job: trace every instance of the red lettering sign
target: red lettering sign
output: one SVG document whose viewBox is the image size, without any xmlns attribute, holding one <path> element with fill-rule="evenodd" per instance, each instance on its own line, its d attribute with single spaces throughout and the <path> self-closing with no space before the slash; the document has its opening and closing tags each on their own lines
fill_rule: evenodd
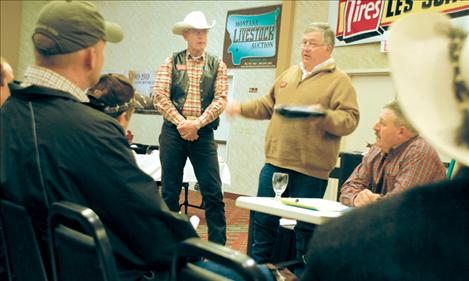
<svg viewBox="0 0 469 281">
<path fill-rule="evenodd" d="M 376 35 L 382 34 L 384 31 L 380 26 L 381 19 L 383 12 L 384 4 L 384 0 L 346 0 L 344 15 L 342 40 L 346 42 L 350 42 Z"/>
</svg>

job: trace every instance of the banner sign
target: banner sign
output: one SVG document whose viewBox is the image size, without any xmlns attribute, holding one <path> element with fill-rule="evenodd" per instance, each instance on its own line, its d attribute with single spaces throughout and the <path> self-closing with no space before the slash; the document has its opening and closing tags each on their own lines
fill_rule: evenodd
<svg viewBox="0 0 469 281">
<path fill-rule="evenodd" d="M 223 53 L 223 61 L 227 64 L 228 68 L 267 68 L 276 66 L 281 17 L 281 5 L 228 11 L 227 15 Z"/>
<path fill-rule="evenodd" d="M 135 110 L 136 113 L 143 113 L 160 114 L 154 107 L 153 102 L 153 88 L 155 81 L 156 71 L 139 71 L 129 70 L 127 73 L 128 77 L 132 84 L 136 92 L 135 101 L 137 102 L 137 106 Z"/>
<path fill-rule="evenodd" d="M 465 21 L 469 21 L 469 1 L 465 0 L 423 0 L 419 1 L 407 0 L 340 0 L 330 2 L 329 11 L 329 22 L 332 26 L 336 26 L 336 46 L 341 46 L 374 42 L 377 42 L 382 40 L 386 31 L 391 24 L 399 18 L 408 14 L 426 12 L 441 12 L 447 14 L 451 17 Z"/>
<path fill-rule="evenodd" d="M 153 114 L 161 114 L 154 108 L 153 101 L 153 86 L 155 82 L 156 71 L 142 71 L 128 70 L 110 71 L 106 70 L 101 73 L 106 74 L 110 73 L 117 74 L 121 74 L 127 77 L 132 84 L 134 88 L 136 93 L 135 98 L 136 106 L 135 111 L 136 113 Z"/>
</svg>

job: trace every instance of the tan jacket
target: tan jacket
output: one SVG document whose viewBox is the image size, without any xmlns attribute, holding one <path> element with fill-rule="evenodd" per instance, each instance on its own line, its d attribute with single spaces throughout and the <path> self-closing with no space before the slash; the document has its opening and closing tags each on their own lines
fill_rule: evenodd
<svg viewBox="0 0 469 281">
<path fill-rule="evenodd" d="M 266 162 L 279 167 L 291 169 L 304 174 L 323 179 L 327 179 L 337 160 L 341 137 L 352 133 L 358 124 L 359 114 L 356 94 L 349 77 L 344 73 L 336 68 L 335 63 L 331 63 L 314 72 L 301 82 L 302 71 L 299 66 L 294 66 L 287 70 L 278 77 L 269 93 L 259 99 L 245 103 L 241 105 L 241 115 L 248 118 L 259 119 L 271 119 L 266 135 L 265 148 Z M 311 125 L 311 119 L 290 119 L 273 112 L 274 104 L 285 105 L 307 105 L 320 103 L 326 110 L 326 116 L 316 125 Z"/>
</svg>

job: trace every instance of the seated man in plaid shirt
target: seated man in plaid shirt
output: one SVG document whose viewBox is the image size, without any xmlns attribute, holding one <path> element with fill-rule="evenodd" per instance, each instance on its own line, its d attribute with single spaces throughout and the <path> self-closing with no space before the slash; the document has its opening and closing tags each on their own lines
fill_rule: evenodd
<svg viewBox="0 0 469 281">
<path fill-rule="evenodd" d="M 379 120 L 374 127 L 376 142 L 341 188 L 340 202 L 349 206 L 361 207 L 378 200 L 395 194 L 412 187 L 445 179 L 445 168 L 436 151 L 426 142 L 422 139 L 404 117 L 398 103 L 394 101 L 384 107 Z"/>
</svg>

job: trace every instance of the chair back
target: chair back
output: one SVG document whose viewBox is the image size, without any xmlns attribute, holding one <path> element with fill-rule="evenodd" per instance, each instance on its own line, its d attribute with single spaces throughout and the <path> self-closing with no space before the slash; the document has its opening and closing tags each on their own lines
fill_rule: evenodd
<svg viewBox="0 0 469 281">
<path fill-rule="evenodd" d="M 26 209 L 22 206 L 3 199 L 0 202 L 0 211 L 1 215 L 3 247 L 6 264 L 7 273 L 9 280 L 22 281 L 47 281 L 47 275 L 42 258 L 36 235 L 32 224 L 30 216 Z"/>
<path fill-rule="evenodd" d="M 363 156 L 361 153 L 357 153 L 341 152 L 340 155 L 340 168 L 338 178 L 337 200 L 340 196 L 340 191 L 343 185 L 358 165 L 361 163 Z"/>
<path fill-rule="evenodd" d="M 447 179 L 451 179 L 453 174 L 454 169 L 456 162 L 453 158 L 449 163 L 447 169 L 446 177 Z"/>
<path fill-rule="evenodd" d="M 171 270 L 171 281 L 185 280 L 204 281 L 216 281 L 233 280 L 228 277 L 218 274 L 200 265 L 202 259 L 214 263 L 211 267 L 216 268 L 221 266 L 235 273 L 244 280 L 249 281 L 264 281 L 265 277 L 253 259 L 241 253 L 229 248 L 198 238 L 189 238 L 179 244 L 173 259 Z"/>
<path fill-rule="evenodd" d="M 343 152 L 341 153 L 340 154 L 340 162 L 339 183 L 339 188 L 342 187 L 342 186 L 352 173 L 359 164 L 361 163 L 363 156 L 361 153 L 353 153 Z"/>
<path fill-rule="evenodd" d="M 54 281 L 64 280 L 69 281 L 77 281 L 81 280 L 94 281 L 113 281 L 118 280 L 117 270 L 111 246 L 104 227 L 99 218 L 93 210 L 70 202 L 55 202 L 49 210 L 49 243 Z"/>
</svg>

